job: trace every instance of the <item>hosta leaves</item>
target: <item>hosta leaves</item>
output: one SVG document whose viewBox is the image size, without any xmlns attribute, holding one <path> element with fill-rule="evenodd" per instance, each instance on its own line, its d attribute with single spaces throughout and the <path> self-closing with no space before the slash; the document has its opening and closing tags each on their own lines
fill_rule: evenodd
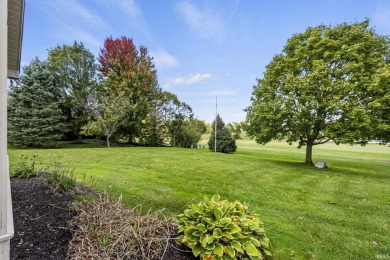
<svg viewBox="0 0 390 260">
<path fill-rule="evenodd" d="M 261 245 L 266 248 L 269 249 L 270 248 L 269 239 L 267 238 L 265 238 L 261 241 Z"/>
<path fill-rule="evenodd" d="M 224 237 L 229 238 L 227 239 L 232 240 L 235 238 L 229 233 L 224 233 Z"/>
<path fill-rule="evenodd" d="M 272 256 L 271 252 L 270 251 L 266 249 L 262 249 L 263 252 L 268 256 Z"/>
<path fill-rule="evenodd" d="M 220 228 L 215 228 L 213 231 L 213 237 L 215 238 L 219 238 L 223 236 L 223 233 Z"/>
<path fill-rule="evenodd" d="M 241 229 L 238 225 L 234 224 L 230 224 L 226 227 L 229 229 L 229 233 L 233 234 L 234 233 L 240 232 L 241 230 Z"/>
<path fill-rule="evenodd" d="M 248 243 L 244 244 L 244 248 L 247 254 L 251 256 L 258 256 L 260 254 L 256 247 L 250 242 L 246 242 Z"/>
<path fill-rule="evenodd" d="M 204 224 L 198 224 L 196 228 L 197 230 L 203 232 L 203 233 L 207 231 L 207 230 Z"/>
<path fill-rule="evenodd" d="M 192 238 L 193 235 L 191 234 L 198 230 L 195 229 L 197 228 L 190 227 L 188 228 L 184 231 L 184 235 L 188 237 L 191 236 Z"/>
<path fill-rule="evenodd" d="M 214 196 L 212 200 L 202 202 L 197 204 L 193 204 L 181 214 L 177 216 L 178 229 L 180 233 L 184 233 L 178 240 L 190 247 L 194 255 L 203 259 L 217 260 L 218 259 L 228 260 L 241 259 L 261 259 L 269 254 L 270 243 L 265 234 L 262 222 L 257 218 L 256 214 L 252 214 L 248 212 L 248 207 L 237 201 L 232 203 L 226 200 L 220 200 L 219 196 Z"/>
<path fill-rule="evenodd" d="M 192 233 L 192 235 L 197 237 L 201 236 L 202 232 L 198 231 L 196 231 Z"/>
<path fill-rule="evenodd" d="M 256 239 L 251 237 L 250 239 L 252 244 L 253 244 L 257 247 L 260 247 L 261 245 L 260 241 Z"/>
<path fill-rule="evenodd" d="M 220 196 L 217 194 L 212 197 L 212 201 L 216 202 L 220 200 Z"/>
<path fill-rule="evenodd" d="M 192 207 L 195 211 L 201 214 L 205 213 L 203 211 L 203 210 L 202 206 L 198 204 L 193 204 Z"/>
<path fill-rule="evenodd" d="M 219 243 L 218 242 L 215 246 L 214 250 L 213 252 L 217 255 L 222 257 L 223 255 L 223 246 Z"/>
<path fill-rule="evenodd" d="M 201 252 L 203 250 L 202 246 L 197 244 L 197 245 L 194 246 L 192 250 L 192 251 L 194 255 L 195 256 L 197 257 Z"/>
<path fill-rule="evenodd" d="M 194 211 L 190 210 L 191 209 L 187 209 L 185 210 L 184 211 L 184 215 L 188 217 L 193 217 L 194 215 Z"/>
<path fill-rule="evenodd" d="M 207 234 L 206 235 L 202 235 L 200 239 L 200 241 L 202 245 L 202 246 L 206 246 L 207 244 L 212 243 L 213 239 L 213 237 L 211 235 Z"/>
<path fill-rule="evenodd" d="M 244 251 L 242 247 L 242 244 L 240 242 L 234 241 L 233 240 L 232 245 L 236 251 L 243 253 L 244 253 Z"/>
<path fill-rule="evenodd" d="M 229 246 L 225 247 L 227 248 L 227 252 L 230 257 L 234 258 L 236 254 L 236 252 L 234 248 Z"/>
<path fill-rule="evenodd" d="M 224 225 L 225 224 L 231 223 L 232 221 L 232 219 L 228 217 L 226 217 L 221 219 L 220 218 L 220 223 Z"/>
<path fill-rule="evenodd" d="M 237 233 L 233 233 L 232 236 L 237 239 L 243 238 L 243 237 L 238 231 Z"/>
<path fill-rule="evenodd" d="M 204 247 L 206 250 L 213 251 L 215 247 L 215 245 L 214 244 L 208 244 Z"/>
<path fill-rule="evenodd" d="M 222 217 L 223 213 L 221 209 L 220 208 L 216 208 L 214 211 L 214 217 L 216 221 L 219 221 Z"/>
</svg>

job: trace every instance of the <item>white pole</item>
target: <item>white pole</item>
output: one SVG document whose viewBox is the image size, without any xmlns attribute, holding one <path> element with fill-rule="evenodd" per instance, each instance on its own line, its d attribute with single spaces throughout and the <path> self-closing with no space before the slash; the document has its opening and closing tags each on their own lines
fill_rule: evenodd
<svg viewBox="0 0 390 260">
<path fill-rule="evenodd" d="M 8 51 L 7 47 L 8 39 L 8 25 L 7 27 L 8 9 L 7 0 L 0 0 L 0 259 L 10 259 L 10 240 L 13 236 L 13 229 L 12 208 L 11 204 L 9 180 L 7 150 L 7 89 L 6 91 L 8 60 Z"/>
<path fill-rule="evenodd" d="M 216 96 L 216 110 L 215 125 L 215 137 L 214 135 L 215 139 L 215 152 L 217 152 L 217 119 L 218 115 L 217 108 L 217 94 Z"/>
</svg>

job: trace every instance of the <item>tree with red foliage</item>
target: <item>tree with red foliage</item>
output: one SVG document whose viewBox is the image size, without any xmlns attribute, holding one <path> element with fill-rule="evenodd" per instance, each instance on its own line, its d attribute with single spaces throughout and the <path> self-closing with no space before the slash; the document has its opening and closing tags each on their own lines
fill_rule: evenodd
<svg viewBox="0 0 390 260">
<path fill-rule="evenodd" d="M 130 142 L 139 134 L 142 127 L 142 121 L 148 113 L 151 102 L 161 90 L 158 88 L 157 76 L 153 58 L 149 55 L 147 47 L 141 45 L 138 50 L 131 39 L 124 36 L 114 39 L 111 37 L 106 38 L 104 45 L 98 58 L 100 65 L 99 70 L 102 76 L 101 91 L 105 91 L 124 92 L 129 101 L 129 108 L 123 108 L 128 110 L 126 118 L 127 122 L 123 124 L 120 130 L 120 134 L 128 137 Z"/>
</svg>

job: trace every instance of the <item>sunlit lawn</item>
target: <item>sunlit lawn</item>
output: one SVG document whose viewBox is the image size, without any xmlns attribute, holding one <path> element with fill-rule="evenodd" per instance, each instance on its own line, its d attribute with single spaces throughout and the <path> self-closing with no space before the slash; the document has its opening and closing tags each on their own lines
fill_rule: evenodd
<svg viewBox="0 0 390 260">
<path fill-rule="evenodd" d="M 303 165 L 304 151 L 285 143 L 273 142 L 264 146 L 255 144 L 252 140 L 238 140 L 238 151 L 234 154 L 216 154 L 204 149 L 155 148 L 137 147 L 96 148 L 97 144 L 81 145 L 68 145 L 61 149 L 44 149 L 9 150 L 11 169 L 15 167 L 21 155 L 37 155 L 38 166 L 42 167 L 51 162 L 60 161 L 70 168 L 74 168 L 77 177 L 101 191 L 105 190 L 115 197 L 122 194 L 124 203 L 131 207 L 141 203 L 144 210 L 164 208 L 171 214 L 176 213 L 193 200 L 201 200 L 204 194 L 210 196 L 216 193 L 227 199 L 248 202 L 252 210 L 259 213 L 268 230 L 268 234 L 274 246 L 273 253 L 276 259 L 374 259 L 379 255 L 390 255 L 390 249 L 390 191 L 390 147 L 373 144 L 362 147 L 337 146 L 331 143 L 315 147 L 313 160 L 328 160 L 330 169 L 318 169 Z"/>
</svg>

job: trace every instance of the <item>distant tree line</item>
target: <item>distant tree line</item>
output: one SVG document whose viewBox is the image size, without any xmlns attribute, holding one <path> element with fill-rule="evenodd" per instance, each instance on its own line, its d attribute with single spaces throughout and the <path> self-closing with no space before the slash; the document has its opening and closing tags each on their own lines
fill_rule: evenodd
<svg viewBox="0 0 390 260">
<path fill-rule="evenodd" d="M 152 146 L 170 145 L 184 147 L 189 147 L 198 143 L 202 134 L 206 131 L 205 122 L 195 118 L 191 108 L 188 104 L 180 101 L 177 96 L 172 93 L 164 91 L 158 86 L 157 73 L 153 60 L 145 46 L 136 47 L 132 39 L 125 37 L 115 38 L 107 37 L 97 59 L 99 63 L 95 64 L 95 56 L 81 44 L 75 41 L 73 45 L 56 46 L 48 51 L 48 59 L 44 61 L 34 58 L 31 63 L 23 68 L 23 74 L 18 81 L 11 82 L 9 91 L 8 110 L 9 143 L 16 147 L 54 147 L 58 139 L 82 141 L 82 136 L 86 135 L 104 138 L 108 146 L 114 142 L 119 142 Z"/>
</svg>

